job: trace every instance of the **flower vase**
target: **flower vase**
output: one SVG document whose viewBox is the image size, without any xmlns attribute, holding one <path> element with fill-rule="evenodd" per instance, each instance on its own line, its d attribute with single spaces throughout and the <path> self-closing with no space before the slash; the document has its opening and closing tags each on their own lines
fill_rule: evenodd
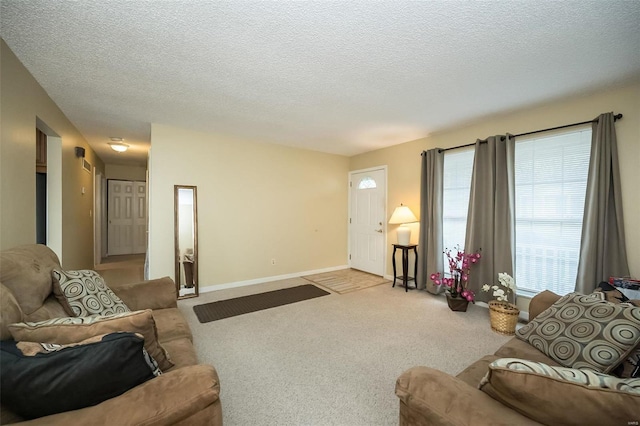
<svg viewBox="0 0 640 426">
<path fill-rule="evenodd" d="M 451 293 L 447 293 L 446 296 L 448 305 L 451 310 L 461 312 L 466 312 L 469 302 L 468 300 L 462 297 L 454 297 Z"/>
<path fill-rule="evenodd" d="M 454 282 L 450 289 L 449 288 L 449 292 L 454 299 L 460 297 L 460 277 L 458 274 L 454 274 Z"/>
<path fill-rule="evenodd" d="M 489 308 L 491 329 L 496 333 L 508 336 L 513 336 L 515 333 L 516 326 L 518 319 L 520 310 L 513 304 L 505 302 L 493 301 L 489 301 Z"/>
</svg>

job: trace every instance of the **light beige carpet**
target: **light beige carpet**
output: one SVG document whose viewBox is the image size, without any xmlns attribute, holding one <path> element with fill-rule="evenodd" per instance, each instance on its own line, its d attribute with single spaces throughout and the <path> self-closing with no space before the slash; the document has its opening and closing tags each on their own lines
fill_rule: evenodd
<svg viewBox="0 0 640 426">
<path fill-rule="evenodd" d="M 444 297 L 435 296 L 422 291 L 405 292 L 405 288 L 381 285 L 343 295 L 335 294 L 202 324 L 197 319 L 192 306 L 204 303 L 305 284 L 307 280 L 294 278 L 287 280 L 204 293 L 199 297 L 177 301 L 178 305 L 189 323 L 200 362 L 213 364 L 219 372 L 224 422 L 226 426 L 390 426 L 398 424 L 399 401 L 394 392 L 396 379 L 404 370 L 417 365 L 429 366 L 454 375 L 484 355 L 491 354 L 510 338 L 491 332 L 488 309 L 471 304 L 467 312 L 451 312 Z"/>
<path fill-rule="evenodd" d="M 383 277 L 353 269 L 344 269 L 335 271 L 313 275 L 305 276 L 303 278 L 327 288 L 336 293 L 343 294 L 372 287 L 383 284 L 389 284 L 392 282 L 383 278 Z"/>
</svg>

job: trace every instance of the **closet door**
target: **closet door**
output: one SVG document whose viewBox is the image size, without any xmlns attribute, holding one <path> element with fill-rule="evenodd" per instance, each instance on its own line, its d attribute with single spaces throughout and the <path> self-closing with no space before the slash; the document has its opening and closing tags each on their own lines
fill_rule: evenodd
<svg viewBox="0 0 640 426">
<path fill-rule="evenodd" d="M 108 256 L 117 255 L 130 254 L 134 253 L 134 225 L 135 209 L 134 190 L 135 182 L 130 181 L 108 180 Z"/>
<path fill-rule="evenodd" d="M 108 180 L 108 256 L 116 255 L 145 253 L 147 246 L 147 206 L 146 183 L 142 182 L 115 180 Z"/>
</svg>

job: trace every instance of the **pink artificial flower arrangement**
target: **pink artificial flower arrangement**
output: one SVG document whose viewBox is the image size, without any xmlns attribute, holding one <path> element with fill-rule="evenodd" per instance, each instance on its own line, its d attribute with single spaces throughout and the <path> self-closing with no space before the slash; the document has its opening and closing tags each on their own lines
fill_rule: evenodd
<svg viewBox="0 0 640 426">
<path fill-rule="evenodd" d="M 456 298 L 460 296 L 470 302 L 475 303 L 475 293 L 467 288 L 467 284 L 469 277 L 471 268 L 474 264 L 478 263 L 481 257 L 480 250 L 469 254 L 457 247 L 455 255 L 453 255 L 451 250 L 447 249 L 444 252 L 448 259 L 449 266 L 451 277 L 445 277 L 439 272 L 431 274 L 430 279 L 437 285 L 444 285 L 448 287 L 452 298 Z"/>
</svg>

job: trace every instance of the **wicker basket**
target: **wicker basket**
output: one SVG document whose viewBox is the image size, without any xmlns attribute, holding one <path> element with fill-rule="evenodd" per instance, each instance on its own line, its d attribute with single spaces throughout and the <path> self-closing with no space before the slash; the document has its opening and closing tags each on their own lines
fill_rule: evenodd
<svg viewBox="0 0 640 426">
<path fill-rule="evenodd" d="M 492 330 L 503 335 L 511 336 L 515 334 L 515 330 L 519 315 L 519 310 L 514 304 L 495 301 L 489 301 L 490 322 Z"/>
</svg>

